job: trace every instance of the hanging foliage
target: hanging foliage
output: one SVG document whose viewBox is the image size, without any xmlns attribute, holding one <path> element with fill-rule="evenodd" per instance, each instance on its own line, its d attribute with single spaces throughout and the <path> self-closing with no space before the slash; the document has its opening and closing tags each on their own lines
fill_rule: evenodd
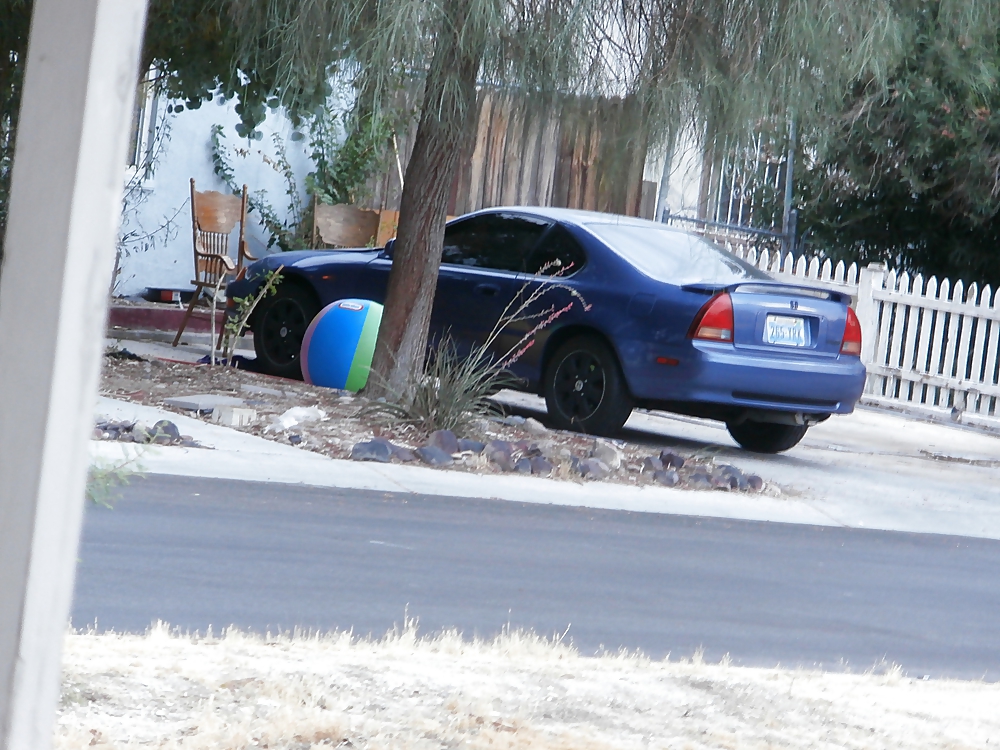
<svg viewBox="0 0 1000 750">
<path fill-rule="evenodd" d="M 365 197 L 363 193 L 367 181 L 382 166 L 391 134 L 391 129 L 387 119 L 364 110 L 363 106 L 357 105 L 351 111 L 338 115 L 325 107 L 309 121 L 307 129 L 311 147 L 310 157 L 314 168 L 305 179 L 307 193 L 326 204 L 356 204 Z"/>
<path fill-rule="evenodd" d="M 267 71 L 282 102 L 294 109 L 306 109 L 314 86 L 313 72 L 353 63 L 378 112 L 404 75 L 423 74 L 426 84 L 412 153 L 405 176 L 394 260 L 373 368 L 386 388 L 401 392 L 420 375 L 440 259 L 447 201 L 474 110 L 477 85 L 525 93 L 533 105 L 544 108 L 553 96 L 577 96 L 581 101 L 628 97 L 635 102 L 620 130 L 619 148 L 625 153 L 666 140 L 685 116 L 710 125 L 715 132 L 742 128 L 759 116 L 804 108 L 804 120 L 838 97 L 850 79 L 883 77 L 900 38 L 889 0 L 650 0 L 628 3 L 610 0 L 274 0 L 233 5 L 240 59 L 251 69 Z"/>
</svg>

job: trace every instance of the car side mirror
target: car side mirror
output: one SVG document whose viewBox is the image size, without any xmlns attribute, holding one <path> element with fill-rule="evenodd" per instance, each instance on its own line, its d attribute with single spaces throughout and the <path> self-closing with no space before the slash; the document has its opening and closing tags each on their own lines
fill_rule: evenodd
<svg viewBox="0 0 1000 750">
<path fill-rule="evenodd" d="M 395 238 L 388 240 L 385 245 L 382 251 L 382 256 L 386 258 L 391 260 L 393 256 L 395 242 Z"/>
</svg>

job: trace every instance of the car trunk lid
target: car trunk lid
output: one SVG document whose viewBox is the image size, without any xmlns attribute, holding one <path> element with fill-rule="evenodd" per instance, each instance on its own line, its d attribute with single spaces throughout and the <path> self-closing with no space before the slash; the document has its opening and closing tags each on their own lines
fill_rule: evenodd
<svg viewBox="0 0 1000 750">
<path fill-rule="evenodd" d="M 835 357 L 839 355 L 847 318 L 848 297 L 838 292 L 787 284 L 754 282 L 735 285 L 728 289 L 732 300 L 734 319 L 733 343 L 738 348 L 755 349 L 772 353 L 786 353 L 793 356 L 820 356 Z"/>
</svg>

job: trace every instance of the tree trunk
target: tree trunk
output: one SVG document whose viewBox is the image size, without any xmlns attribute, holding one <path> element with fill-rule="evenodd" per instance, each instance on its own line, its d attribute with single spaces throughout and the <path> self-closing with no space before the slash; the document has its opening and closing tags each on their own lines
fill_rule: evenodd
<svg viewBox="0 0 1000 750">
<path fill-rule="evenodd" d="M 406 170 L 392 267 L 367 392 L 371 397 L 384 396 L 408 398 L 424 364 L 430 319 L 436 289 L 449 198 L 465 139 L 475 112 L 476 82 L 483 45 L 470 40 L 467 3 L 463 0 L 450 0 L 446 5 L 432 63 L 427 78 L 421 113 L 412 153 Z"/>
</svg>

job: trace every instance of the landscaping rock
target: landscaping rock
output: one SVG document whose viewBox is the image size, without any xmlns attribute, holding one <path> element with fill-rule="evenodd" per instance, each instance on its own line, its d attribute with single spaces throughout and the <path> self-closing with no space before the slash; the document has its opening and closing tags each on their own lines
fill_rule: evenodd
<svg viewBox="0 0 1000 750">
<path fill-rule="evenodd" d="M 454 432 L 450 430 L 436 430 L 430 434 L 427 445 L 439 448 L 442 451 L 450 456 L 460 452 L 459 442 Z"/>
<path fill-rule="evenodd" d="M 618 447 L 604 440 L 595 440 L 594 445 L 591 451 L 591 457 L 600 461 L 610 470 L 616 470 L 620 468 L 623 458 L 623 453 Z"/>
<path fill-rule="evenodd" d="M 378 443 L 384 445 L 388 450 L 391 458 L 394 458 L 403 462 L 411 462 L 417 460 L 417 456 L 409 449 L 397 445 L 385 438 L 381 437 L 373 437 L 370 443 Z"/>
<path fill-rule="evenodd" d="M 664 469 L 664 465 L 660 458 L 654 457 L 645 457 L 642 462 L 641 467 L 642 472 L 662 472 Z"/>
<path fill-rule="evenodd" d="M 152 441 L 163 444 L 172 442 L 176 440 L 180 440 L 181 436 L 178 429 L 174 423 L 168 420 L 160 420 L 153 425 L 152 429 L 154 437 Z"/>
<path fill-rule="evenodd" d="M 553 464 L 548 460 L 542 456 L 537 456 L 530 459 L 530 470 L 533 475 L 548 476 L 553 472 L 554 468 Z"/>
<path fill-rule="evenodd" d="M 416 449 L 415 453 L 420 460 L 429 465 L 434 466 L 446 466 L 454 463 L 452 456 L 436 445 L 427 445 Z"/>
<path fill-rule="evenodd" d="M 524 417 L 516 415 L 510 415 L 499 420 L 504 424 L 511 426 L 523 426 L 527 420 Z"/>
<path fill-rule="evenodd" d="M 476 454 L 482 453 L 485 448 L 485 443 L 474 440 L 462 438 L 457 441 L 459 452 L 470 451 Z"/>
<path fill-rule="evenodd" d="M 376 439 L 370 441 L 360 442 L 355 444 L 352 449 L 350 459 L 358 461 L 371 461 L 387 463 L 391 460 L 392 452 L 388 441 Z"/>
<path fill-rule="evenodd" d="M 530 459 L 521 457 L 515 462 L 513 468 L 516 473 L 528 474 L 532 473 L 532 464 Z"/>
<path fill-rule="evenodd" d="M 660 459 L 664 466 L 668 468 L 679 469 L 685 465 L 685 459 L 681 456 L 669 450 L 663 450 L 660 455 Z"/>
<path fill-rule="evenodd" d="M 601 460 L 597 458 L 588 458 L 579 462 L 578 467 L 581 477 L 598 480 L 607 478 L 611 472 L 610 467 Z"/>
<path fill-rule="evenodd" d="M 544 455 L 543 451 L 537 443 L 530 443 L 528 447 L 522 450 L 523 455 L 528 458 L 532 458 L 542 456 Z"/>
<path fill-rule="evenodd" d="M 401 448 L 382 436 L 373 436 L 369 442 L 379 444 L 385 446 L 388 450 L 391 456 L 395 454 Z"/>
<path fill-rule="evenodd" d="M 736 467 L 729 465 L 720 465 L 713 471 L 712 478 L 716 486 L 724 486 L 729 489 L 737 490 L 743 490 L 747 489 L 747 480 L 741 471 Z"/>
<path fill-rule="evenodd" d="M 662 485 L 669 487 L 675 487 L 681 482 L 679 475 L 676 471 L 671 469 L 665 470 L 661 469 L 654 472 L 653 475 L 654 481 Z"/>
<path fill-rule="evenodd" d="M 300 434 L 295 433 L 288 435 L 289 442 L 293 445 L 298 445 L 303 442 L 303 438 Z"/>
<path fill-rule="evenodd" d="M 137 422 L 133 425 L 132 432 L 134 442 L 139 443 L 149 443 L 154 435 L 153 431 L 145 424 L 141 422 Z"/>
<path fill-rule="evenodd" d="M 417 455 L 411 450 L 407 448 L 397 446 L 393 455 L 398 461 L 409 463 L 417 460 Z"/>
<path fill-rule="evenodd" d="M 548 429 L 537 419 L 529 417 L 524 422 L 524 428 L 530 433 L 534 435 L 542 435 L 547 433 Z"/>
<path fill-rule="evenodd" d="M 711 478 L 707 473 L 700 471 L 694 473 L 688 478 L 687 483 L 691 489 L 704 490 L 713 489 L 713 484 Z"/>
<path fill-rule="evenodd" d="M 498 466 L 505 471 L 510 471 L 514 469 L 513 454 L 513 448 L 509 442 L 501 440 L 494 440 L 487 444 L 484 450 L 484 454 L 487 459 Z"/>
<path fill-rule="evenodd" d="M 747 484 L 749 489 L 758 492 L 763 489 L 763 482 L 762 478 L 757 475 L 748 475 L 746 478 Z"/>
</svg>

